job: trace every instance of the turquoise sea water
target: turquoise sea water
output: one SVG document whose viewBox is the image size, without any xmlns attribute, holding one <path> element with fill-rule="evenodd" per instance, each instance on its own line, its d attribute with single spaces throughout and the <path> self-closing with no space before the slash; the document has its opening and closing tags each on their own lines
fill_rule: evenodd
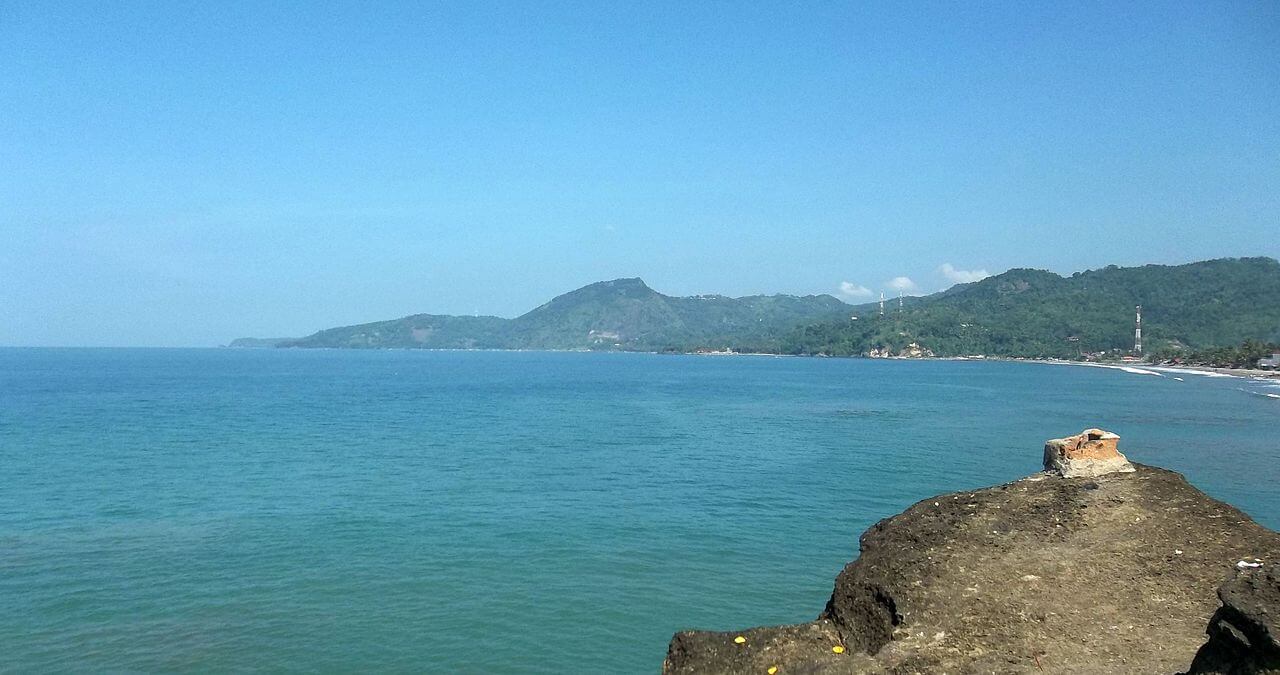
<svg viewBox="0 0 1280 675">
<path fill-rule="evenodd" d="M 810 620 L 822 609 L 838 570 L 855 555 L 858 534 L 872 523 L 930 495 L 1015 479 L 1038 469 L 1043 439 L 1097 425 L 1119 432 L 1130 459 L 1181 470 L 1198 486 L 1276 529 L 1280 523 L 1280 401 L 1255 394 L 1279 390 L 1239 379 L 1183 376 L 1185 381 L 1100 369 L 1036 364 L 594 354 L 379 351 L 0 349 L 0 671 L 215 671 L 656 672 L 672 631 Z"/>
</svg>

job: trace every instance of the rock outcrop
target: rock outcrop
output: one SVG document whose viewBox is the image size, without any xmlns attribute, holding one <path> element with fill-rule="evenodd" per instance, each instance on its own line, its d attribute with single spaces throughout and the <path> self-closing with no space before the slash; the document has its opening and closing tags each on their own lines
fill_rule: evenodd
<svg viewBox="0 0 1280 675">
<path fill-rule="evenodd" d="M 1044 468 L 1068 478 L 1081 477 L 1093 477 L 1116 472 L 1133 472 L 1134 468 L 1123 454 L 1118 451 L 1119 435 L 1095 428 L 1086 430 L 1076 435 L 1047 441 L 1044 448 Z"/>
<path fill-rule="evenodd" d="M 934 351 L 915 342 L 912 342 L 901 350 L 898 355 L 903 358 L 931 358 L 935 356 Z"/>
<path fill-rule="evenodd" d="M 1189 671 L 1190 675 L 1237 675 L 1271 673 L 1280 674 L 1280 572 L 1262 560 L 1262 567 L 1253 567 L 1258 561 L 1242 560 L 1239 564 L 1241 570 L 1238 576 L 1221 587 L 1218 592 L 1222 605 L 1210 620 L 1207 632 L 1209 640 L 1199 651 Z"/>
<path fill-rule="evenodd" d="M 1203 673 L 1255 672 L 1222 668 L 1242 647 L 1264 660 L 1276 643 L 1274 575 L 1237 568 L 1239 560 L 1280 560 L 1280 537 L 1234 508 L 1200 493 L 1175 472 L 1134 464 L 1131 471 L 1068 479 L 1047 471 L 1010 484 L 930 498 L 872 527 L 860 537 L 860 556 L 838 575 L 832 595 L 817 621 L 728 632 L 677 632 L 670 644 L 663 673 L 1094 673 L 1172 673 L 1187 669 L 1195 658 Z M 1098 436 L 1077 446 L 1099 454 L 1114 447 L 1114 439 Z M 1213 638 L 1205 646 L 1205 625 L 1214 616 Z M 1222 592 L 1222 609 L 1214 591 L 1233 578 Z"/>
</svg>

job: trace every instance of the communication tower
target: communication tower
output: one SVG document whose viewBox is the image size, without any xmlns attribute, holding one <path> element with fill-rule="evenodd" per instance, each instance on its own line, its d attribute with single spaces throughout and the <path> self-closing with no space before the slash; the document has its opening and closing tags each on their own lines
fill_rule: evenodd
<svg viewBox="0 0 1280 675">
<path fill-rule="evenodd" d="M 1140 304 L 1136 308 L 1135 334 L 1134 353 L 1141 354 L 1143 350 L 1142 341 L 1142 329 L 1141 325 L 1142 317 L 1141 312 L 1142 308 Z"/>
</svg>

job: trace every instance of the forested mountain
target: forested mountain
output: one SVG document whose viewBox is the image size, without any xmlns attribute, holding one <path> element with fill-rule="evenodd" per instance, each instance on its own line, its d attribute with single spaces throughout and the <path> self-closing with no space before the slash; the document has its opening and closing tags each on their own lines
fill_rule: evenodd
<svg viewBox="0 0 1280 675">
<path fill-rule="evenodd" d="M 913 299 L 900 312 L 894 306 L 881 318 L 871 303 L 853 309 L 860 319 L 815 323 L 798 328 L 784 339 L 784 352 L 800 354 L 856 355 L 883 348 L 895 353 L 914 342 L 940 356 L 975 354 L 1036 357 L 1075 357 L 1085 353 L 1132 349 L 1135 306 L 1142 305 L 1145 350 L 1236 345 L 1247 339 L 1280 341 L 1280 263 L 1270 257 L 1214 260 L 1175 266 L 1151 265 L 1129 268 L 1113 266 L 1063 277 L 1046 271 L 1018 269 L 926 297 Z"/>
<path fill-rule="evenodd" d="M 504 330 L 509 320 L 490 316 L 479 317 L 418 314 L 398 319 L 327 329 L 306 337 L 278 342 L 277 347 L 334 348 L 413 348 L 468 349 L 505 348 Z"/>
<path fill-rule="evenodd" d="M 561 296 L 511 321 L 509 339 L 512 345 L 521 348 L 615 347 L 625 349 L 659 350 L 722 349 L 730 347 L 745 351 L 776 351 L 781 347 L 780 336 L 807 321 L 847 318 L 849 306 L 829 295 L 795 296 L 781 295 L 734 298 L 717 295 L 674 297 L 661 294 L 648 287 L 641 279 L 633 278 L 595 283 Z"/>
<path fill-rule="evenodd" d="M 249 337 L 233 342 L 237 346 L 483 349 L 585 349 L 671 351 L 713 349 L 800 354 L 861 355 L 874 350 L 896 354 L 913 342 L 939 356 L 978 354 L 998 356 L 1069 357 L 1114 350 L 1129 350 L 1133 345 L 1134 307 L 1142 304 L 1146 352 L 1240 345 L 1245 339 L 1280 342 L 1280 263 L 1270 257 L 1214 260 L 1175 266 L 1108 267 L 1064 277 L 1043 270 L 1017 269 L 926 297 L 907 298 L 901 310 L 891 301 L 883 318 L 874 302 L 852 307 L 828 295 L 727 297 L 717 295 L 681 297 L 662 295 L 637 278 L 598 282 L 560 296 L 515 319 L 421 314 L 387 321 L 324 330 L 305 338 L 255 341 Z"/>
<path fill-rule="evenodd" d="M 684 351 L 731 348 L 744 351 L 780 351 L 781 337 L 803 323 L 847 317 L 849 306 L 830 296 L 752 296 L 740 298 L 717 296 L 669 297 L 653 290 L 637 277 L 595 283 L 565 294 L 515 319 L 420 314 L 393 320 L 323 330 L 308 337 L 273 341 L 279 347 L 493 349 L 607 349 L 657 351 L 665 350 Z M 271 346 L 247 337 L 233 342 L 232 346 Z"/>
</svg>

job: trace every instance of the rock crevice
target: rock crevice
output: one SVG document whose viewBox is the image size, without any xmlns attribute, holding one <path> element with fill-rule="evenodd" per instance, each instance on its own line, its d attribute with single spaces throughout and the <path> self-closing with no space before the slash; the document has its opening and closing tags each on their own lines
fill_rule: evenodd
<svg viewBox="0 0 1280 675">
<path fill-rule="evenodd" d="M 1264 673 L 1280 673 L 1280 575 L 1274 567 L 1253 568 L 1245 566 L 1236 578 L 1223 585 L 1217 592 L 1222 605 L 1211 618 L 1207 632 L 1209 639 L 1197 653 L 1189 671 L 1190 675 L 1238 675 Z"/>
</svg>

